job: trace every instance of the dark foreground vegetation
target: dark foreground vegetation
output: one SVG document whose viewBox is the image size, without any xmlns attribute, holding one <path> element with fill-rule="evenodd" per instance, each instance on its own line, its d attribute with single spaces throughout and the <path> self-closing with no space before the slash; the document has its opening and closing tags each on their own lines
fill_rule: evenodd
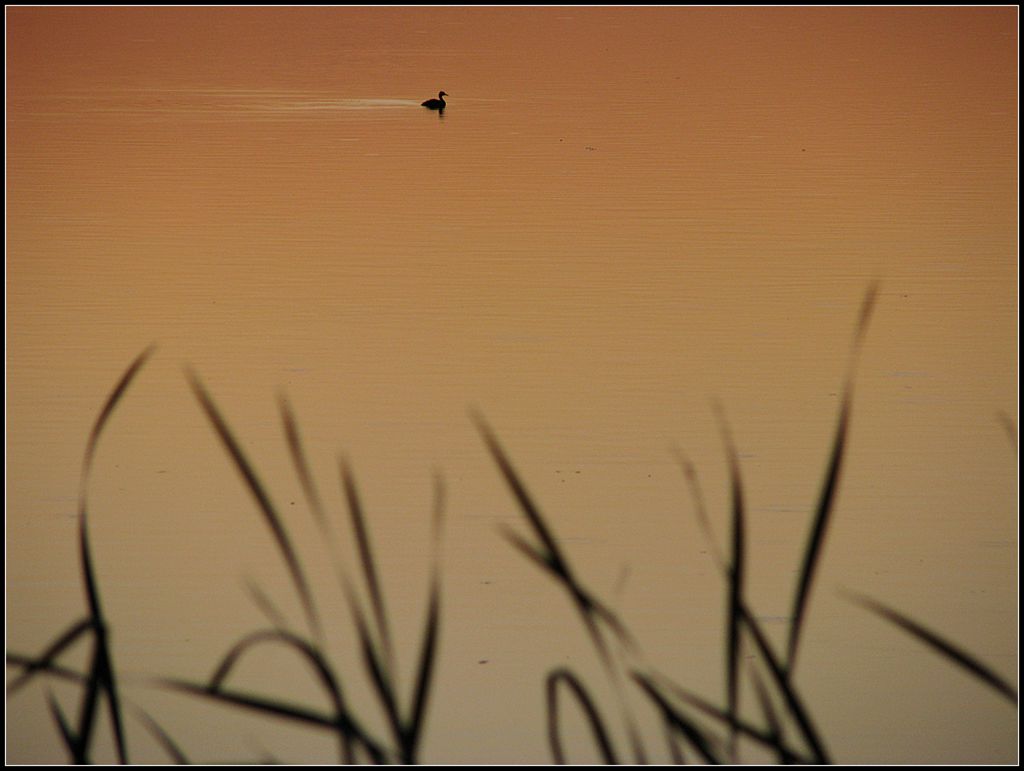
<svg viewBox="0 0 1024 771">
<path fill-rule="evenodd" d="M 690 484 L 694 508 L 727 591 L 723 703 L 713 703 L 689 691 L 642 660 L 630 631 L 608 604 L 587 588 L 497 436 L 482 415 L 472 416 L 481 438 L 524 517 L 532 538 L 504 530 L 508 543 L 548 575 L 570 599 L 609 681 L 615 703 L 603 710 L 580 675 L 563 665 L 550 669 L 543 684 L 551 759 L 566 763 L 559 724 L 569 695 L 585 719 L 600 757 L 607 763 L 644 763 L 650 758 L 625 694 L 633 689 L 661 716 L 668 755 L 675 762 L 737 763 L 739 745 L 757 746 L 780 763 L 830 763 L 832 759 L 810 709 L 795 685 L 794 674 L 807 607 L 836 499 L 850 417 L 856 361 L 876 297 L 873 287 L 865 298 L 857 326 L 834 435 L 816 508 L 812 513 L 793 598 L 785 650 L 773 647 L 745 596 L 745 502 L 738 456 L 722 412 L 718 418 L 726 448 L 731 490 L 731 531 L 724 551 L 714 541 L 693 466 L 680 455 L 680 464 Z M 442 482 L 436 482 L 431 573 L 418 649 L 395 651 L 386 600 L 357 486 L 349 467 L 342 461 L 339 472 L 358 560 L 359 585 L 342 575 L 342 586 L 374 699 L 359 704 L 347 699 L 342 678 L 327 653 L 315 597 L 285 522 L 227 422 L 197 375 L 187 374 L 194 395 L 246 485 L 286 567 L 304 612 L 305 630 L 290 629 L 264 596 L 255 597 L 267 610 L 268 626 L 238 638 L 205 683 L 161 678 L 156 685 L 281 720 L 315 726 L 336 736 L 339 763 L 413 764 L 420 761 L 442 624 L 441 565 L 439 555 L 444 499 Z M 97 445 L 116 407 L 152 353 L 150 348 L 135 360 L 120 379 L 97 418 L 86 445 L 78 507 L 81 573 L 87 599 L 87 615 L 71 624 L 37 655 L 7 652 L 9 698 L 33 680 L 56 678 L 78 683 L 82 695 L 75 715 L 69 715 L 49 690 L 48 702 L 56 730 L 72 763 L 89 763 L 105 707 L 119 762 L 130 762 L 124 727 L 129 715 L 143 724 L 163 746 L 171 763 L 191 762 L 179 740 L 168 735 L 151 715 L 124 703 L 109 641 L 110 623 L 104 612 L 89 544 L 87 485 Z M 234 667 L 250 650 L 270 644 L 283 648 L 307 664 L 328 697 L 330 710 L 292 704 L 269 695 L 239 691 L 227 684 Z M 890 622 L 1016 706 L 1017 690 L 970 654 L 881 602 L 851 593 L 850 601 Z M 327 519 L 289 403 L 281 399 L 281 419 L 292 462 L 310 508 L 327 539 Z M 60 663 L 62 656 L 79 640 L 91 641 L 91 659 L 83 672 Z M 396 658 L 402 653 L 415 662 L 412 688 L 403 692 L 396 681 Z M 740 689 L 753 693 L 758 714 L 752 716 L 740 710 Z M 616 746 L 606 716 L 613 714 L 627 746 Z M 369 712 L 384 716 L 385 735 L 373 734 Z"/>
</svg>

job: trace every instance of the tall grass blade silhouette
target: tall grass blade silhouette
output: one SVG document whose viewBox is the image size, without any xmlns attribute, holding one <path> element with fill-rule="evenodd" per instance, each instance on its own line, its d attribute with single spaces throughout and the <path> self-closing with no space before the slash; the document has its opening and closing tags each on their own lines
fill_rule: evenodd
<svg viewBox="0 0 1024 771">
<path fill-rule="evenodd" d="M 348 504 L 364 576 L 371 601 L 377 632 L 372 632 L 367 614 L 363 610 L 350 583 L 343 584 L 359 639 L 364 665 L 383 708 L 393 736 L 399 763 L 414 764 L 418 762 L 419 746 L 423 732 L 436 657 L 440 620 L 440 574 L 439 551 L 444 500 L 443 483 L 436 477 L 432 526 L 432 559 L 427 611 L 421 638 L 413 688 L 408 708 L 404 708 L 390 638 L 385 602 L 362 507 L 350 468 L 342 461 L 341 468 L 343 486 Z"/>
<path fill-rule="evenodd" d="M 784 700 L 791 715 L 797 723 L 813 755 L 811 762 L 817 764 L 827 764 L 831 763 L 823 741 L 815 725 L 811 716 L 784 666 L 774 651 L 762 629 L 744 602 L 739 608 L 745 627 L 750 633 L 755 644 L 773 679 L 772 681 L 779 691 Z"/>
<path fill-rule="evenodd" d="M 318 492 L 304 451 L 297 420 L 287 398 L 282 394 L 279 398 L 279 404 L 287 442 L 291 456 L 305 496 L 323 537 L 327 540 L 330 538 L 330 527 L 322 500 Z"/>
<path fill-rule="evenodd" d="M 740 660 L 742 640 L 742 624 L 743 590 L 745 567 L 745 521 L 743 492 L 738 457 L 722 408 L 718 404 L 717 412 L 729 463 L 732 522 L 731 557 L 728 572 L 729 597 L 728 601 L 726 665 L 727 710 L 733 722 L 738 719 L 739 711 Z M 735 751 L 735 725 L 732 725 L 730 739 L 730 749 Z"/>
<path fill-rule="evenodd" d="M 245 583 L 248 592 L 254 603 L 267 619 L 271 626 L 278 629 L 286 629 L 288 625 L 284 615 L 277 607 L 269 597 L 257 583 L 251 579 L 247 579 Z"/>
<path fill-rule="evenodd" d="M 41 663 L 39 658 L 16 653 L 8 652 L 6 656 L 6 664 L 21 668 L 23 672 L 30 669 L 34 670 L 26 677 L 30 679 L 45 674 L 79 684 L 83 683 L 87 680 L 87 676 L 81 672 L 61 665 L 53 661 Z M 27 680 L 19 684 L 19 688 L 23 686 Z M 7 694 L 10 696 L 10 689 Z"/>
<path fill-rule="evenodd" d="M 472 417 L 487 447 L 540 542 L 540 546 L 531 544 L 510 531 L 504 531 L 512 544 L 554 577 L 570 596 L 616 692 L 636 761 L 641 764 L 646 762 L 645 754 L 634 719 L 625 700 L 622 679 L 611 649 L 602 632 L 604 628 L 609 629 L 620 644 L 630 652 L 637 649 L 635 640 L 615 613 L 585 588 L 577 578 L 561 548 L 494 433 L 482 416 L 474 412 Z"/>
<path fill-rule="evenodd" d="M 440 580 L 435 576 L 431 581 L 427 615 L 423 632 L 409 717 L 403 724 L 402 744 L 406 763 L 411 764 L 418 762 L 418 751 L 426 720 L 427 711 L 437 656 L 440 625 Z"/>
<path fill-rule="evenodd" d="M 374 622 L 373 631 L 351 585 L 346 583 L 345 590 L 359 639 L 363 662 L 382 707 L 400 754 L 404 738 L 403 722 L 385 602 L 367 529 L 360 500 L 351 470 L 343 459 L 340 464 L 342 485 L 347 502 L 352 527 L 356 542 L 359 559 L 370 600 Z"/>
<path fill-rule="evenodd" d="M 702 530 L 709 543 L 713 558 L 730 590 L 730 610 L 726 623 L 731 626 L 737 616 L 741 623 L 740 628 L 746 630 L 772 676 L 771 683 L 779 692 L 791 715 L 798 725 L 812 753 L 811 763 L 829 763 L 827 751 L 808 711 L 790 679 L 786 670 L 773 649 L 756 618 L 747 605 L 742 592 L 736 592 L 732 566 L 721 553 L 713 539 L 709 521 L 703 503 L 696 472 L 685 456 L 677 452 L 690 488 Z M 741 485 L 739 491 L 733 493 L 733 519 L 736 520 L 736 500 L 742 500 Z M 737 472 L 733 484 L 740 485 Z M 733 719 L 737 719 L 736 713 L 732 711 Z M 728 707 L 723 714 L 729 714 Z M 733 552 L 737 549 L 734 543 Z"/>
<path fill-rule="evenodd" d="M 302 441 L 297 420 L 291 405 L 286 396 L 282 393 L 279 398 L 279 405 L 290 455 L 306 499 L 338 576 L 339 584 L 344 585 L 347 580 L 342 567 L 343 563 L 336 538 L 321 497 L 316 486 Z"/>
<path fill-rule="evenodd" d="M 88 539 L 88 485 L 99 441 L 115 410 L 131 384 L 155 350 L 155 346 L 149 346 L 133 360 L 109 394 L 88 435 L 83 457 L 78 496 L 79 548 L 82 574 L 89 615 L 65 629 L 37 658 L 8 653 L 5 658 L 8 662 L 22 667 L 23 671 L 7 685 L 9 696 L 40 674 L 51 674 L 81 682 L 84 686 L 77 731 L 71 726 L 53 695 L 47 695 L 50 708 L 73 763 L 88 763 L 100 697 L 106 697 L 115 750 L 120 763 L 127 763 L 127 755 L 121 701 L 109 641 L 109 628 L 103 611 Z M 87 674 L 78 673 L 57 664 L 58 657 L 77 641 L 91 632 L 93 648 Z"/>
<path fill-rule="evenodd" d="M 519 550 L 554 576 L 567 590 L 603 658 L 609 659 L 610 653 L 599 629 L 598 621 L 609 627 L 628 648 L 635 648 L 635 642 L 628 630 L 613 611 L 595 597 L 578 581 L 558 543 L 494 433 L 481 415 L 474 413 L 472 417 L 500 471 L 541 543 L 540 547 L 530 544 L 511 531 L 505 531 L 506 535 Z"/>
<path fill-rule="evenodd" d="M 731 730 L 735 728 L 737 734 L 766 748 L 774 750 L 786 758 L 785 763 L 793 762 L 806 764 L 819 762 L 801 755 L 787 746 L 769 729 L 762 729 L 738 716 L 730 715 L 726 709 L 720 708 L 680 687 L 661 674 L 633 672 L 632 677 L 648 694 L 663 713 L 672 715 L 674 720 L 683 720 L 695 725 L 672 703 L 673 699 L 684 703 Z M 709 749 L 716 746 L 713 736 L 705 731 L 705 743 Z M 725 763 L 726 757 L 724 753 L 718 759 Z"/>
<path fill-rule="evenodd" d="M 726 762 L 726 753 L 717 749 L 717 741 L 698 724 L 673 707 L 651 680 L 644 676 L 635 674 L 634 679 L 660 711 L 667 726 L 680 734 L 695 750 L 707 764 L 721 764 Z M 740 721 L 730 714 L 724 714 L 731 731 L 740 726 Z"/>
<path fill-rule="evenodd" d="M 607 731 L 597 709 L 582 683 L 571 671 L 565 668 L 557 668 L 548 674 L 546 681 L 546 695 L 549 741 L 555 764 L 561 765 L 567 763 L 562 747 L 558 726 L 558 687 L 561 682 L 574 694 L 584 713 L 605 764 L 618 765 L 619 761 L 609 740 Z"/>
<path fill-rule="evenodd" d="M 758 676 L 756 670 L 751 669 L 751 677 L 756 695 L 767 724 L 766 739 L 774 750 L 780 764 L 793 764 L 804 761 L 787 748 L 784 742 L 784 730 L 782 722 L 777 716 L 767 689 Z"/>
<path fill-rule="evenodd" d="M 85 618 L 71 626 L 43 651 L 39 656 L 34 658 L 11 653 L 6 654 L 6 662 L 22 667 L 22 673 L 14 678 L 7 686 L 7 692 L 8 696 L 12 695 L 31 681 L 34 676 L 40 673 L 57 671 L 56 660 L 64 650 L 68 648 L 80 638 L 92 630 L 92 618 Z"/>
<path fill-rule="evenodd" d="M 798 644 L 813 578 L 822 550 L 823 543 L 837 488 L 849 418 L 850 402 L 848 389 L 843 398 L 838 425 L 821 497 L 814 518 L 807 548 L 805 550 L 792 610 L 787 661 L 787 669 L 791 670 L 795 667 Z"/>
<path fill-rule="evenodd" d="M 827 528 L 834 506 L 837 491 L 850 415 L 855 372 L 860 351 L 875 304 L 879 288 L 877 283 L 873 283 L 868 289 L 862 304 L 854 336 L 853 348 L 845 381 L 838 423 L 823 488 L 814 517 L 799 577 L 792 610 L 786 665 L 788 671 L 794 670 L 800 634 L 816 567 L 820 558 Z"/>
<path fill-rule="evenodd" d="M 172 759 L 175 764 L 184 765 L 189 765 L 190 761 L 178 743 L 145 711 L 137 708 L 135 712 L 137 717 Z"/>
<path fill-rule="evenodd" d="M 727 571 L 726 563 L 715 539 L 699 482 L 699 477 L 695 467 L 682 451 L 677 448 L 673 448 L 673 452 L 685 476 L 694 506 L 698 523 L 711 551 L 712 557 L 715 563 L 723 573 Z"/>
<path fill-rule="evenodd" d="M 683 765 L 687 764 L 686 757 L 680 744 L 680 740 L 676 731 L 668 721 L 662 720 L 671 765 Z"/>
<path fill-rule="evenodd" d="M 366 616 L 356 600 L 354 594 L 349 593 L 349 602 L 359 641 L 364 664 L 378 698 L 382 706 L 396 746 L 400 746 L 402 739 L 402 721 L 397 691 L 397 686 L 393 679 L 393 671 L 385 659 L 387 655 L 370 631 Z"/>
<path fill-rule="evenodd" d="M 252 694 L 223 688 L 212 690 L 207 687 L 185 681 L 169 679 L 162 682 L 166 687 L 226 704 L 254 711 L 264 716 L 283 718 L 294 722 L 328 730 L 353 739 L 368 753 L 375 764 L 387 763 L 387 754 L 382 745 L 373 739 L 359 724 L 350 721 L 351 714 L 328 714 L 303 706 L 291 704 L 282 700 L 269 699 Z M 343 763 L 349 765 L 353 764 L 355 755 L 351 752 L 344 756 Z"/>
<path fill-rule="evenodd" d="M 99 697 L 106 696 L 115 749 L 119 762 L 123 764 L 128 763 L 120 696 L 110 649 L 108 624 L 103 612 L 88 539 L 88 483 L 100 438 L 114 412 L 127 390 L 156 348 L 151 345 L 135 359 L 124 373 L 107 399 L 89 435 L 84 455 L 79 496 L 79 545 L 82 573 L 86 591 L 90 622 L 94 640 L 93 653 L 79 715 L 79 726 L 77 732 L 72 731 L 56 704 L 52 702 L 65 740 L 71 740 L 69 747 L 74 763 L 89 763 L 89 752 L 95 724 Z M 77 636 L 74 627 L 62 639 L 67 642 Z"/>
<path fill-rule="evenodd" d="M 972 655 L 939 635 L 901 613 L 883 604 L 864 596 L 843 592 L 849 599 L 899 627 L 938 652 L 946 659 L 962 668 L 993 689 L 1013 704 L 1018 704 L 1018 691 L 1008 682 L 1002 678 Z"/>
<path fill-rule="evenodd" d="M 391 756 L 406 764 L 416 762 L 435 665 L 440 617 L 440 586 L 438 554 L 444 490 L 439 481 L 435 487 L 433 562 L 426 617 L 420 645 L 415 684 L 408 711 L 403 708 L 382 584 L 362 505 L 350 467 L 343 459 L 340 463 L 341 480 L 363 578 L 369 595 L 371 612 L 365 614 L 352 584 L 342 570 L 337 552 L 332 552 L 357 634 L 364 667 L 394 738 L 394 747 L 390 750 L 368 734 L 345 704 L 339 681 L 317 643 L 307 641 L 286 629 L 280 612 L 258 587 L 250 582 L 248 589 L 274 628 L 248 635 L 233 646 L 206 687 L 179 681 L 165 681 L 167 685 L 280 717 L 334 727 L 341 741 L 342 762 L 352 764 L 361 748 L 373 762 L 386 762 Z M 239 658 L 253 646 L 269 641 L 285 642 L 313 665 L 336 708 L 332 718 L 285 702 L 223 689 L 223 682 Z M 299 557 L 267 492 L 228 425 L 199 379 L 188 371 L 192 389 L 258 505 L 288 569 L 315 639 L 322 640 L 321 626 Z M 279 402 L 285 435 L 293 465 L 323 538 L 333 547 L 331 529 L 304 450 L 297 422 L 288 400 L 282 395 Z"/>
<path fill-rule="evenodd" d="M 89 763 L 88 754 L 92 733 L 95 727 L 95 713 L 100 695 L 106 694 L 118 758 L 121 764 L 127 763 L 121 706 L 109 645 L 109 630 L 102 610 L 88 542 L 86 520 L 86 509 L 83 501 L 81 512 L 80 547 L 83 574 L 89 602 L 95 641 L 89 675 L 80 713 L 74 756 L 76 763 Z"/>
<path fill-rule="evenodd" d="M 162 680 L 163 684 L 172 688 L 233 704 L 266 714 L 314 724 L 335 731 L 338 735 L 343 762 L 352 763 L 354 744 L 362 745 L 374 756 L 383 760 L 386 756 L 382 745 L 367 732 L 348 707 L 341 685 L 327 660 L 315 645 L 293 633 L 283 629 L 257 631 L 242 638 L 225 655 L 205 686 L 174 679 Z M 333 715 L 327 715 L 280 700 L 266 698 L 226 689 L 224 684 L 231 672 L 243 656 L 255 647 L 267 643 L 283 644 L 305 661 L 317 677 L 334 710 Z"/>
<path fill-rule="evenodd" d="M 357 545 L 360 562 L 370 597 L 378 639 L 383 652 L 383 661 L 389 668 L 392 663 L 392 645 L 385 602 L 361 503 L 350 467 L 343 459 L 340 464 L 342 483 L 348 506 L 351 522 Z"/>
<path fill-rule="evenodd" d="M 310 590 L 299 560 L 284 526 L 282 520 L 258 476 L 213 400 L 196 375 L 189 370 L 187 375 L 193 391 L 220 439 L 261 510 L 265 522 L 270 530 L 287 567 L 311 629 L 315 637 L 321 637 L 321 627 Z"/>
<path fill-rule="evenodd" d="M 47 700 L 48 706 L 60 733 L 65 748 L 71 757 L 73 762 L 78 764 L 81 756 L 80 740 L 68 722 L 64 714 L 52 693 L 47 693 Z M 83 762 L 88 762 L 87 756 Z"/>
<path fill-rule="evenodd" d="M 140 354 L 136 358 L 124 373 L 107 399 L 89 435 L 83 460 L 83 469 L 81 481 L 80 501 L 85 499 L 85 488 L 91 469 L 96 449 L 101 435 L 114 410 L 141 369 L 156 349 L 155 345 L 151 345 Z"/>
<path fill-rule="evenodd" d="M 438 649 L 440 627 L 441 593 L 440 546 L 444 516 L 445 496 L 444 484 L 439 475 L 435 475 L 434 498 L 432 524 L 432 542 L 433 549 L 427 614 L 424 625 L 409 716 L 404 725 L 403 743 L 409 763 L 417 762 L 419 745 L 425 724 L 426 710 L 432 685 Z"/>
</svg>

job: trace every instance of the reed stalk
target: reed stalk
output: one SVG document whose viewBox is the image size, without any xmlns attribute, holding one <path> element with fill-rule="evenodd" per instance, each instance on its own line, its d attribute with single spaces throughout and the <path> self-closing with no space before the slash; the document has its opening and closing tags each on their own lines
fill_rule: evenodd
<svg viewBox="0 0 1024 771">
<path fill-rule="evenodd" d="M 721 406 L 715 407 L 725 450 L 730 485 L 729 546 L 725 551 L 717 545 L 694 466 L 680 451 L 675 453 L 688 483 L 695 515 L 727 590 L 724 656 L 724 706 L 696 695 L 647 663 L 634 635 L 611 606 L 587 588 L 489 423 L 477 412 L 471 417 L 503 480 L 523 514 L 533 539 L 503 528 L 505 539 L 567 594 L 609 681 L 634 762 L 645 763 L 648 755 L 628 696 L 635 692 L 660 718 L 671 760 L 681 764 L 689 755 L 706 763 L 737 763 L 741 741 L 771 752 L 780 764 L 823 764 L 832 761 L 810 710 L 793 678 L 814 584 L 835 510 L 851 420 L 856 366 L 879 289 L 871 284 L 861 305 L 829 456 L 799 567 L 784 656 L 771 645 L 746 597 L 746 495 L 736 445 Z M 303 609 L 305 630 L 293 631 L 266 592 L 251 582 L 247 589 L 269 625 L 238 637 L 204 683 L 161 677 L 159 686 L 281 721 L 320 728 L 337 736 L 340 762 L 351 765 L 364 758 L 379 764 L 419 762 L 439 648 L 442 601 L 441 547 L 445 493 L 440 476 L 436 476 L 432 513 L 431 561 L 425 611 L 410 689 L 399 683 L 396 648 L 380 564 L 352 466 L 344 458 L 338 463 L 340 486 L 358 564 L 358 583 L 342 567 L 330 515 L 313 477 L 296 416 L 284 395 L 279 401 L 284 436 L 294 469 L 320 534 L 331 551 L 375 704 L 353 704 L 346 696 L 343 677 L 329 657 L 317 600 L 287 523 L 232 428 L 197 375 L 188 370 L 187 381 L 216 436 L 248 490 L 288 572 L 290 585 Z M 117 761 L 130 762 L 125 733 L 126 707 L 110 644 L 111 623 L 105 612 L 90 543 L 88 486 L 100 439 L 128 390 L 154 352 L 151 346 L 136 357 L 107 397 L 87 438 L 78 495 L 78 547 L 87 611 L 34 656 L 7 651 L 6 663 L 16 671 L 7 684 L 8 697 L 40 678 L 72 682 L 82 693 L 73 719 L 51 691 L 45 701 L 71 763 L 93 762 L 100 716 L 104 703 Z M 325 711 L 229 685 L 238 663 L 256 649 L 272 645 L 310 668 L 331 706 Z M 564 692 L 571 695 L 586 721 L 601 759 L 610 765 L 624 762 L 607 723 L 584 681 L 566 666 L 550 668 L 544 682 L 548 740 L 555 763 L 568 762 L 560 731 Z M 857 593 L 843 592 L 847 599 L 910 635 L 952 665 L 1017 706 L 1017 688 L 963 648 L 893 608 Z M 146 711 L 133 707 L 132 713 L 175 763 L 189 763 L 185 750 Z M 92 642 L 90 660 L 83 671 L 61 661 L 81 641 Z M 368 706 L 375 706 L 390 735 L 386 740 L 369 731 Z M 759 713 L 755 719 L 747 716 L 741 695 L 751 692 Z M 1015 448 L 1016 429 L 1007 415 L 999 417 Z"/>
</svg>

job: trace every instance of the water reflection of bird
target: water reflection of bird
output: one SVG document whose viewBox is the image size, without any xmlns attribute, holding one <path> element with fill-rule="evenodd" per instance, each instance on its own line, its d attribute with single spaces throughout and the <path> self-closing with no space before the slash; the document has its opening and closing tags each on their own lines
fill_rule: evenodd
<svg viewBox="0 0 1024 771">
<path fill-rule="evenodd" d="M 424 101 L 421 105 L 422 106 L 432 110 L 444 110 L 446 106 L 446 102 L 444 101 L 444 97 L 447 96 L 446 92 L 440 91 L 437 98 Z"/>
</svg>

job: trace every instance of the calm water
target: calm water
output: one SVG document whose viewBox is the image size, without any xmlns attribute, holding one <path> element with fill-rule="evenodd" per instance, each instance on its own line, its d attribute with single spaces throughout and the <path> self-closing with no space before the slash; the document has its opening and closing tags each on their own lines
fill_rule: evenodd
<svg viewBox="0 0 1024 771">
<path fill-rule="evenodd" d="M 721 404 L 738 448 L 749 508 L 750 600 L 781 645 L 804 540 L 826 462 L 860 302 L 872 280 L 882 286 L 859 364 L 847 463 L 796 677 L 838 762 L 1013 762 L 1017 752 L 1016 710 L 838 593 L 841 588 L 870 595 L 933 627 L 1015 682 L 1018 644 L 1016 449 L 1000 415 L 1017 425 L 1017 9 L 14 9 L 8 13 L 7 227 L 7 650 L 36 653 L 83 613 L 75 517 L 82 454 L 92 422 L 123 369 L 151 342 L 159 346 L 104 434 L 89 487 L 92 546 L 127 692 L 198 760 L 334 761 L 330 738 L 271 724 L 152 687 L 153 675 L 206 679 L 236 638 L 267 623 L 245 586 L 255 581 L 297 627 L 302 617 L 267 530 L 187 385 L 186 367 L 207 385 L 288 518 L 328 617 L 331 648 L 353 694 L 367 693 L 342 594 L 289 462 L 276 401 L 285 392 L 297 413 L 320 490 L 335 516 L 345 571 L 356 573 L 337 470 L 340 455 L 353 464 L 379 556 L 407 686 L 425 605 L 433 473 L 447 486 L 442 653 L 424 750 L 428 763 L 543 763 L 548 761 L 542 679 L 557 664 L 579 670 L 616 715 L 585 634 L 559 589 L 507 543 L 500 528 L 528 532 L 468 415 L 476 408 L 492 422 L 584 579 L 624 615 L 649 661 L 698 693 L 721 702 L 724 592 L 673 449 L 695 463 L 720 543 L 728 531 L 728 475 L 714 403 Z M 8 702 L 8 762 L 65 761 L 41 685 Z M 239 669 L 237 684 L 319 706 L 316 684 L 283 652 L 269 649 Z M 131 718 L 127 737 L 134 762 L 167 760 L 143 725 Z M 662 750 L 658 722 L 637 705 L 654 756 Z M 417 106 L 442 88 L 451 95 L 442 116 Z M 55 682 L 57 698 L 75 715 L 77 689 Z M 590 740 L 580 731 L 571 757 L 594 758 Z"/>
</svg>

